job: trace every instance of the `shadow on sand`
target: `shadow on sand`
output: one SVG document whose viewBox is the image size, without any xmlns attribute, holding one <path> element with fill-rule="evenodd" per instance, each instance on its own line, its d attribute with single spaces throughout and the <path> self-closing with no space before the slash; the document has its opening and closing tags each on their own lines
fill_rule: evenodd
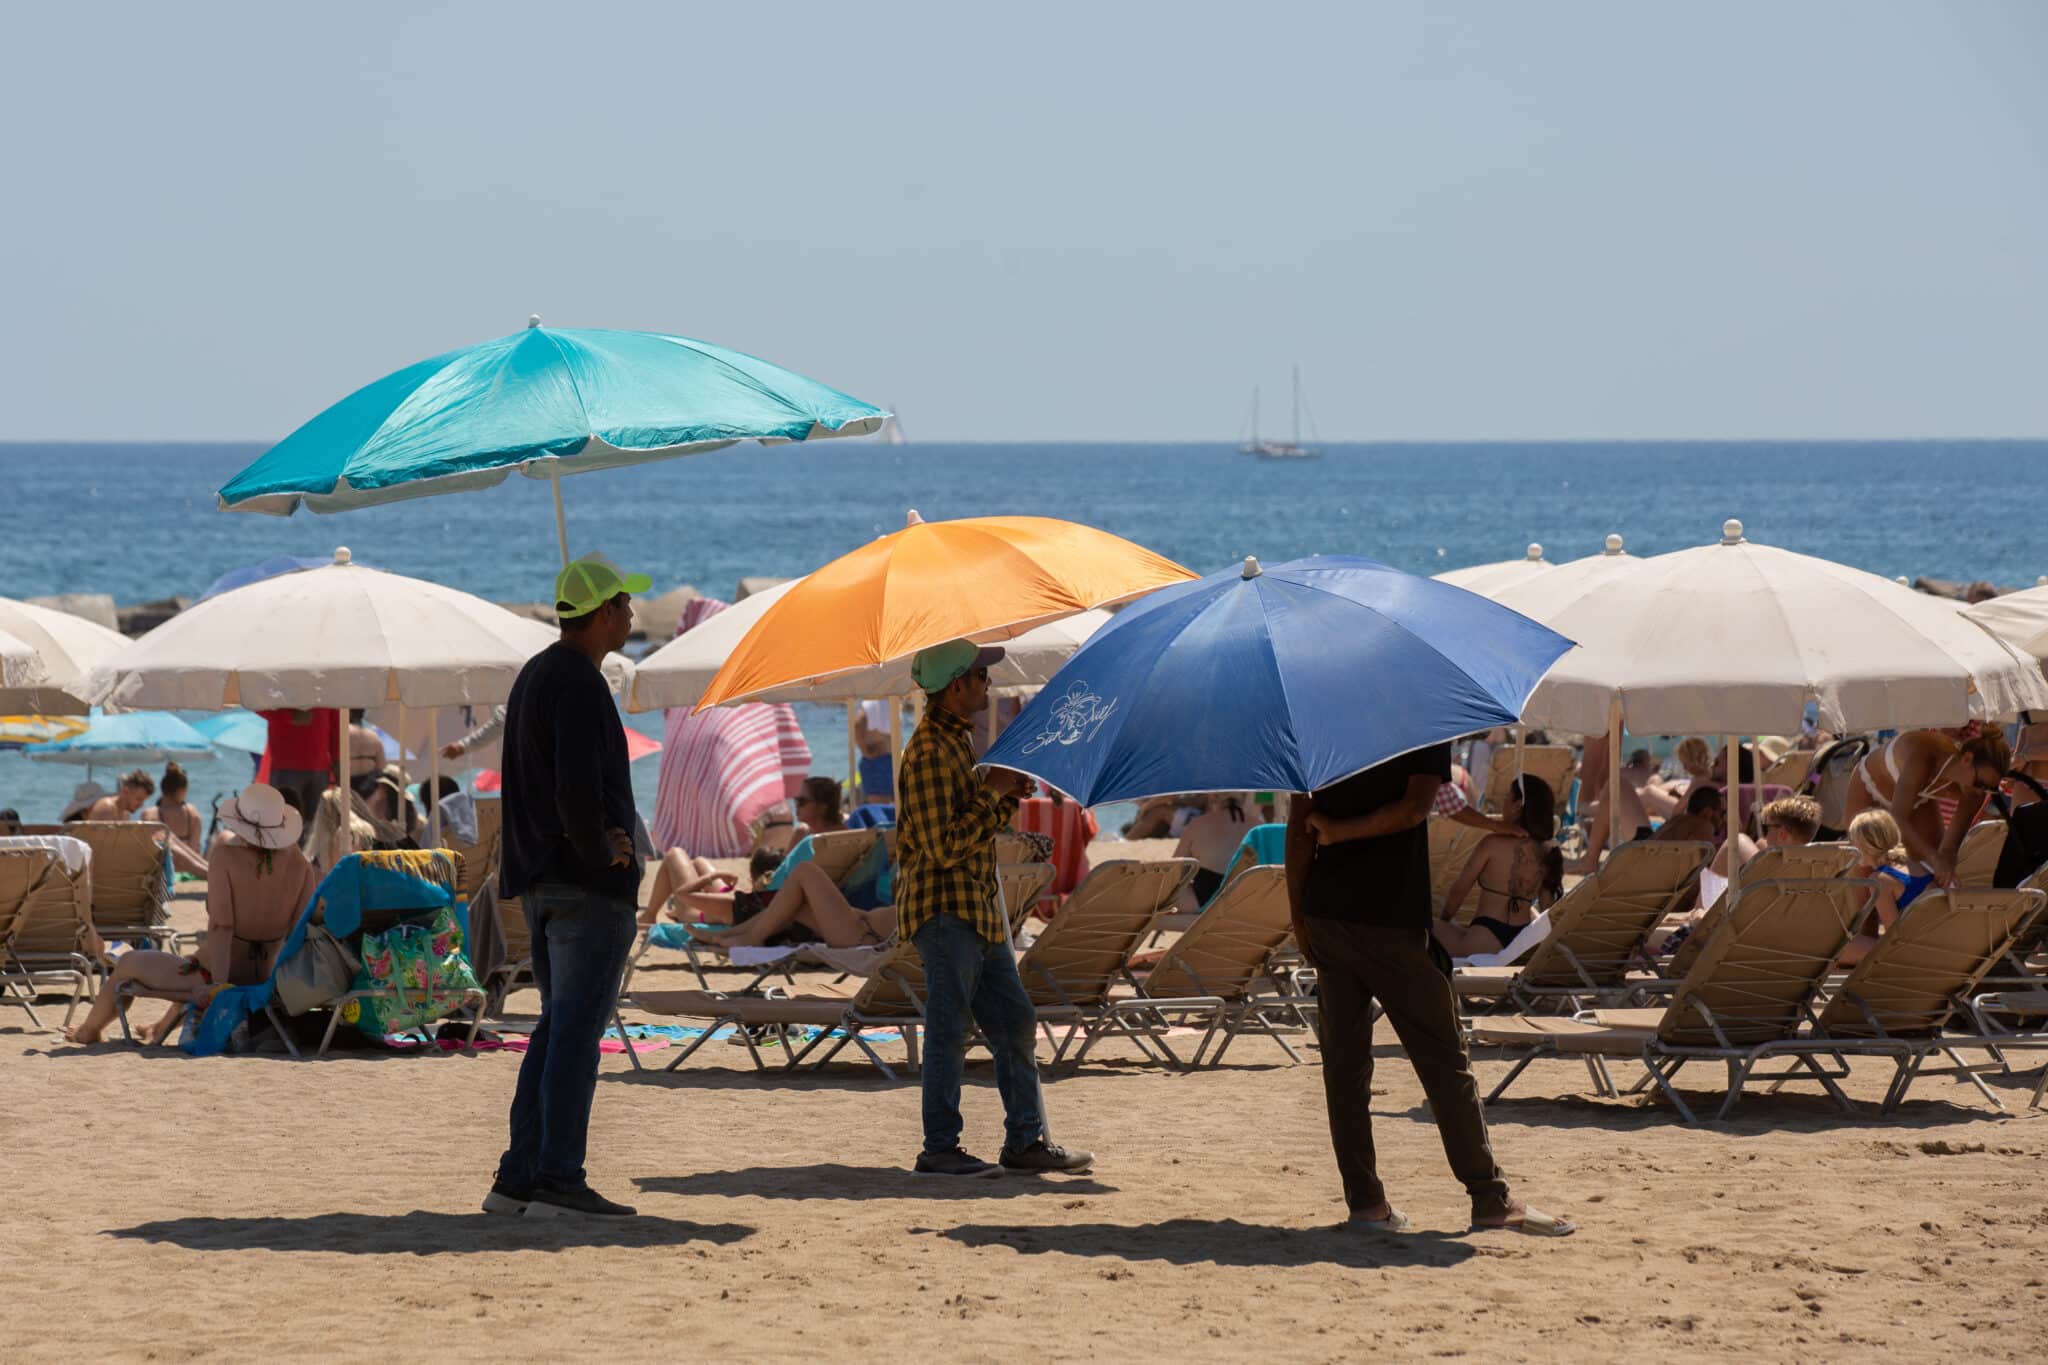
<svg viewBox="0 0 2048 1365">
<path fill-rule="evenodd" d="M 905 1166 L 852 1166 L 831 1162 L 805 1166 L 765 1167 L 639 1178 L 635 1183 L 643 1192 L 689 1196 L 709 1195 L 793 1200 L 966 1199 L 998 1199 L 1040 1195 L 1091 1196 L 1117 1193 L 1117 1187 L 1099 1182 L 1090 1177 L 1004 1175 L 991 1178 L 924 1177 L 914 1174 Z"/>
<path fill-rule="evenodd" d="M 971 1247 L 1005 1247 L 1023 1254 L 1056 1253 L 1178 1265 L 1210 1264 L 1233 1267 L 1302 1267 L 1325 1264 L 1364 1269 L 1391 1267 L 1449 1267 L 1476 1256 L 1508 1254 L 1466 1242 L 1466 1234 L 1424 1230 L 1402 1235 L 1353 1232 L 1338 1226 L 1292 1228 L 1243 1223 L 1236 1220 L 1177 1219 L 1145 1224 L 1002 1225 L 966 1224 L 945 1230 L 919 1229 Z"/>
<path fill-rule="evenodd" d="M 397 1216 L 339 1212 L 299 1217 L 187 1217 L 106 1230 L 105 1235 L 206 1251 L 259 1249 L 373 1255 L 408 1254 L 421 1256 L 513 1250 L 556 1250 L 584 1247 L 653 1247 L 707 1243 L 727 1246 L 754 1234 L 754 1227 L 732 1223 L 710 1224 L 650 1216 L 611 1220 L 581 1219 L 528 1220 L 524 1218 L 416 1211 Z"/>
</svg>

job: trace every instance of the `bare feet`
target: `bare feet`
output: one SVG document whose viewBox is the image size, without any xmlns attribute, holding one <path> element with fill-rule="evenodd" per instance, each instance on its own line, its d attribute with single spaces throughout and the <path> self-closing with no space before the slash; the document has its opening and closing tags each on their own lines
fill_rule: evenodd
<svg viewBox="0 0 2048 1365">
<path fill-rule="evenodd" d="M 84 1024 L 67 1028 L 63 1031 L 66 1039 L 75 1044 L 88 1046 L 97 1044 L 102 1041 L 103 1030 L 87 1028 Z"/>
</svg>

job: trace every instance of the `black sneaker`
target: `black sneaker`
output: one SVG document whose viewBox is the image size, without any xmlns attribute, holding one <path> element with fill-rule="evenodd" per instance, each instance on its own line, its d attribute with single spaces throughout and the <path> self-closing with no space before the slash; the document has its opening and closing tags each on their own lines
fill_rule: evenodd
<svg viewBox="0 0 2048 1365">
<path fill-rule="evenodd" d="M 532 1196 L 531 1191 L 514 1189 L 501 1181 L 495 1181 L 482 1204 L 482 1210 L 488 1214 L 511 1216 L 521 1215 L 526 1211 Z"/>
<path fill-rule="evenodd" d="M 635 1216 L 634 1208 L 604 1198 L 586 1186 L 572 1191 L 540 1186 L 532 1192 L 524 1215 L 529 1218 L 589 1217 L 620 1218 Z"/>
<path fill-rule="evenodd" d="M 916 1174 L 964 1177 L 987 1177 L 999 1174 L 999 1168 L 958 1148 L 940 1152 L 920 1152 L 913 1169 Z"/>
<path fill-rule="evenodd" d="M 1001 1166 L 1007 1170 L 1023 1173 L 1084 1173 L 1092 1166 L 1092 1153 L 1066 1148 L 1048 1143 L 1041 1139 L 1025 1149 L 1014 1151 L 1006 1147 L 1000 1154 Z"/>
</svg>

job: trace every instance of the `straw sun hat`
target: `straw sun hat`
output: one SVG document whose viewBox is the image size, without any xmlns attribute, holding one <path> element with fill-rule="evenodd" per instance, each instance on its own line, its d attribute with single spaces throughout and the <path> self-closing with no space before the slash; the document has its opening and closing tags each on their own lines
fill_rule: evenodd
<svg viewBox="0 0 2048 1365">
<path fill-rule="evenodd" d="M 276 850 L 298 845 L 302 830 L 302 818 L 272 785 L 253 782 L 219 808 L 219 823 L 245 842 L 263 849 Z"/>
</svg>

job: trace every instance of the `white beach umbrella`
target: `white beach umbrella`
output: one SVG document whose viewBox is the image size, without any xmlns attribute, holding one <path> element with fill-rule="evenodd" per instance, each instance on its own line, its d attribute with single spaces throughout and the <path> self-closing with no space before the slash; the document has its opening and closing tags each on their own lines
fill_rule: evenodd
<svg viewBox="0 0 2048 1365">
<path fill-rule="evenodd" d="M 94 669 L 83 688 L 94 702 L 122 707 L 201 710 L 341 707 L 339 748 L 346 753 L 346 708 L 395 703 L 407 709 L 502 703 L 523 664 L 557 637 L 553 630 L 481 598 L 430 582 L 355 565 L 342 547 L 329 565 L 266 578 L 194 604 Z M 631 667 L 615 655 L 606 673 L 616 689 L 628 682 Z"/>
<path fill-rule="evenodd" d="M 0 687 L 10 688 L 27 686 L 41 679 L 44 672 L 37 650 L 26 642 L 0 630 Z"/>
<path fill-rule="evenodd" d="M 1961 615 L 1996 635 L 2021 654 L 2037 659 L 2048 658 L 2048 585 L 1996 597 L 1961 609 Z"/>
<path fill-rule="evenodd" d="M 1543 575 L 1555 567 L 1543 557 L 1543 545 L 1531 542 L 1523 558 L 1465 567 L 1433 575 L 1436 580 L 1490 597 L 1499 590 Z"/>
<path fill-rule="evenodd" d="M 801 580 L 794 580 L 749 596 L 643 658 L 634 671 L 627 709 L 636 712 L 695 705 L 739 642 L 774 604 Z M 1042 625 L 1004 643 L 1006 658 L 991 669 L 991 686 L 999 691 L 1041 686 L 1111 615 L 1095 609 Z M 730 704 L 769 702 L 834 702 L 907 696 L 916 690 L 909 674 L 910 658 L 813 681 L 768 689 Z"/>
<path fill-rule="evenodd" d="M 0 598 L 0 635 L 34 653 L 35 663 L 0 666 L 0 713 L 85 714 L 89 707 L 81 691 L 86 673 L 131 643 L 125 636 L 70 613 L 17 600 Z M 8 651 L 0 642 L 0 655 Z"/>
</svg>

